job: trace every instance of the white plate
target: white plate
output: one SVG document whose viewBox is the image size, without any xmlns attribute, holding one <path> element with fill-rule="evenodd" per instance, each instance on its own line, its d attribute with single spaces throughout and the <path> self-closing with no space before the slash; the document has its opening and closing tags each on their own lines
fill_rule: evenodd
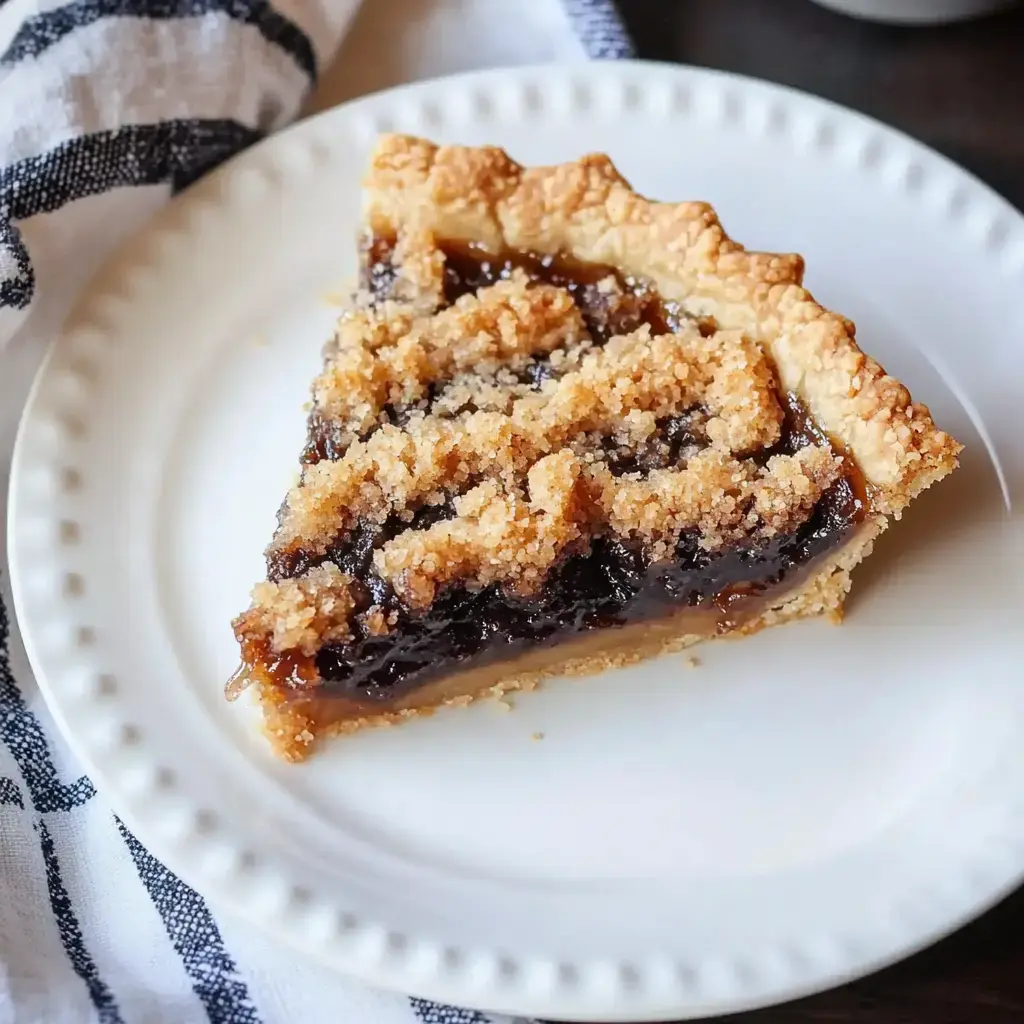
<svg viewBox="0 0 1024 1024">
<path fill-rule="evenodd" d="M 767 1003 L 831 985 L 904 955 L 976 914 L 1022 879 L 1024 856 L 1024 642 L 1019 631 L 1024 530 L 1018 510 L 1024 477 L 1021 383 L 1024 372 L 1024 222 L 982 184 L 910 140 L 846 110 L 762 83 L 686 68 L 597 63 L 583 68 L 486 73 L 406 87 L 339 108 L 256 147 L 173 204 L 96 282 L 42 370 L 22 426 L 13 477 L 11 554 L 17 609 L 35 669 L 70 740 L 98 783 L 156 855 L 201 891 L 319 959 L 370 982 L 445 1001 L 557 1018 L 634 1020 L 697 1015 Z M 510 715 L 491 704 L 337 742 L 302 767 L 274 761 L 246 709 L 221 697 L 237 655 L 228 622 L 245 604 L 304 435 L 303 401 L 335 312 L 323 298 L 352 272 L 359 180 L 373 137 L 387 127 L 472 143 L 499 142 L 524 162 L 555 161 L 606 149 L 640 189 L 658 197 L 713 200 L 732 234 L 750 246 L 804 252 L 816 296 L 858 320 L 862 342 L 931 404 L 937 419 L 968 445 L 960 472 L 915 506 L 860 573 L 847 625 L 804 624 L 701 650 L 697 669 L 677 657 L 523 697 Z"/>
</svg>

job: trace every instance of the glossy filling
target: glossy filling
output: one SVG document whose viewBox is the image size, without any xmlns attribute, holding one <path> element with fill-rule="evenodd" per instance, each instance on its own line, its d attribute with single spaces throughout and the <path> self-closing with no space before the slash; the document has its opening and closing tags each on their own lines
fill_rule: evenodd
<svg viewBox="0 0 1024 1024">
<path fill-rule="evenodd" d="M 313 658 L 296 654 L 274 655 L 265 642 L 243 641 L 243 659 L 275 685 L 308 693 L 312 683 L 322 695 L 340 694 L 372 710 L 382 710 L 419 687 L 457 671 L 511 659 L 534 647 L 555 645 L 593 630 L 661 619 L 689 607 L 727 633 L 783 592 L 800 584 L 818 561 L 848 540 L 866 512 L 863 485 L 850 461 L 845 459 L 843 473 L 817 503 L 810 517 L 797 530 L 757 543 L 740 543 L 712 552 L 703 549 L 695 532 L 682 534 L 672 557 L 652 562 L 641 547 L 610 536 L 597 536 L 552 568 L 539 590 L 528 597 L 512 596 L 499 583 L 481 588 L 449 583 L 426 610 L 410 610 L 374 568 L 373 552 L 402 530 L 423 529 L 455 514 L 452 501 L 410 510 L 412 518 L 393 514 L 385 523 L 360 523 L 316 556 L 300 548 L 269 555 L 267 576 L 274 581 L 295 577 L 328 560 L 357 582 L 357 611 L 377 606 L 392 626 L 386 634 L 371 634 L 356 616 L 350 641 L 325 645 Z M 564 287 L 572 296 L 596 345 L 648 323 L 656 334 L 671 332 L 686 316 L 645 284 L 624 278 L 610 268 L 581 265 L 565 259 L 527 254 L 493 256 L 467 245 L 444 246 L 446 302 L 507 277 L 514 267 L 524 269 L 532 279 Z M 700 408 L 659 421 L 658 436 L 641 450 L 622 450 L 609 441 L 606 457 L 613 474 L 640 474 L 672 466 L 706 446 Z M 787 415 L 779 443 L 749 457 L 762 466 L 774 455 L 792 453 L 808 445 L 827 443 L 795 396 L 779 396 Z M 387 298 L 396 279 L 388 240 L 372 239 L 364 252 L 364 287 L 379 301 Z M 304 461 L 311 463 L 342 456 L 345 444 L 338 430 L 312 415 Z M 537 357 L 519 374 L 522 381 L 538 387 L 551 370 L 547 359 Z M 621 287 L 612 303 L 597 283 L 613 274 Z M 387 420 L 401 425 L 406 410 L 388 407 Z M 714 331 L 712 323 L 699 325 L 702 333 Z"/>
</svg>

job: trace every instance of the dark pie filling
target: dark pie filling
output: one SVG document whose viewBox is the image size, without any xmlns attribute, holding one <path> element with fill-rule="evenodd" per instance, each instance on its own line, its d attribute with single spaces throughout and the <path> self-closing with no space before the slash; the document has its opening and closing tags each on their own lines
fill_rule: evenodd
<svg viewBox="0 0 1024 1024">
<path fill-rule="evenodd" d="M 402 530 L 427 527 L 454 514 L 451 503 L 412 510 L 412 518 L 393 515 L 386 523 L 363 523 L 337 540 L 324 555 L 313 556 L 302 550 L 270 555 L 267 574 L 272 581 L 297 576 L 328 559 L 359 582 L 361 608 L 379 607 L 391 624 L 389 633 L 376 636 L 354 619 L 352 641 L 324 646 L 312 660 L 292 654 L 279 657 L 249 641 L 243 653 L 248 664 L 261 666 L 279 686 L 305 688 L 316 679 L 320 695 L 337 694 L 379 710 L 423 685 L 457 671 L 508 660 L 538 646 L 550 646 L 600 628 L 658 620 L 688 607 L 713 618 L 722 633 L 730 630 L 775 590 L 797 586 L 819 559 L 848 540 L 866 513 L 864 485 L 849 459 L 844 474 L 821 498 L 809 520 L 792 533 L 711 553 L 700 547 L 696 533 L 683 535 L 671 560 L 651 563 L 642 550 L 604 536 L 593 540 L 587 551 L 571 555 L 552 570 L 539 592 L 528 598 L 510 596 L 497 584 L 480 590 L 449 584 L 425 612 L 411 613 L 373 567 L 373 551 Z M 504 278 L 517 266 L 533 278 L 563 287 L 571 293 L 596 344 L 649 323 L 655 333 L 671 331 L 686 315 L 643 283 L 624 277 L 611 268 L 582 265 L 563 258 L 516 253 L 497 258 L 470 245 L 446 245 L 446 301 Z M 643 451 L 623 451 L 606 441 L 607 460 L 614 474 L 641 473 L 678 464 L 707 444 L 702 432 L 702 409 L 660 422 L 659 437 Z M 784 432 L 778 444 L 752 456 L 758 463 L 825 440 L 796 397 L 786 395 Z M 390 241 L 373 238 L 365 255 L 364 284 L 378 300 L 387 298 L 395 281 Z M 308 463 L 341 456 L 345 447 L 339 431 L 313 415 L 304 457 Z M 553 371 L 546 359 L 532 361 L 519 375 L 521 382 L 537 386 Z M 620 287 L 612 302 L 596 283 L 613 274 Z M 401 424 L 404 410 L 388 408 L 389 421 Z"/>
</svg>

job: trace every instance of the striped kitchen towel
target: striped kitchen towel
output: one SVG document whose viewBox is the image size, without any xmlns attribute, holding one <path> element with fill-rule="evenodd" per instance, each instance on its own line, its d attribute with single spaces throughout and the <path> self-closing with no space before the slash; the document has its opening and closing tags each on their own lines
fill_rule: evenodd
<svg viewBox="0 0 1024 1024">
<path fill-rule="evenodd" d="M 0 464 L 6 477 L 17 419 L 34 370 L 76 293 L 107 252 L 170 196 L 237 151 L 293 119 L 347 31 L 339 62 L 395 68 L 396 80 L 465 68 L 470 54 L 482 65 L 506 61 L 630 56 L 631 46 L 610 0 L 365 0 L 355 0 L 0 0 Z M 0 1024 L 120 1024 L 227 1024 L 349 1022 L 353 1024 L 488 1024 L 484 1014 L 371 991 L 315 967 L 214 910 L 162 865 L 118 821 L 67 752 L 39 698 L 10 609 L 4 531 L 0 534 Z M 415 55 L 404 72 L 394 53 Z M 437 55 L 422 50 L 443 37 Z"/>
</svg>

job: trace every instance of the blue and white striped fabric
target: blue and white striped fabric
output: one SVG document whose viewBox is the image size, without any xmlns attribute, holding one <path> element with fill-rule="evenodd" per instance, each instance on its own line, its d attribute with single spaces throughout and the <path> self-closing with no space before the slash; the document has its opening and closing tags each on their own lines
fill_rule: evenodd
<svg viewBox="0 0 1024 1024">
<path fill-rule="evenodd" d="M 360 0 L 221 0 L 0 0 L 0 474 L 6 476 L 17 418 L 32 374 L 78 289 L 119 239 L 142 223 L 167 197 L 237 151 L 293 119 L 348 28 Z M 0 1024 L 137 1024 L 264 1024 L 348 1022 L 359 1024 L 489 1024 L 485 1014 L 374 992 L 308 964 L 212 908 L 154 858 L 112 813 L 66 751 L 35 688 L 10 609 L 3 529 L 0 533 Z M 366 47 L 399 31 L 401 17 L 415 13 L 415 39 L 444 39 L 446 54 L 481 54 L 482 63 L 567 56 L 630 57 L 630 42 L 610 0 L 366 0 L 349 43 L 366 62 Z M 446 57 L 419 53 L 409 74 L 423 75 L 455 70 Z M 453 40 L 461 25 L 476 36 Z"/>
</svg>

